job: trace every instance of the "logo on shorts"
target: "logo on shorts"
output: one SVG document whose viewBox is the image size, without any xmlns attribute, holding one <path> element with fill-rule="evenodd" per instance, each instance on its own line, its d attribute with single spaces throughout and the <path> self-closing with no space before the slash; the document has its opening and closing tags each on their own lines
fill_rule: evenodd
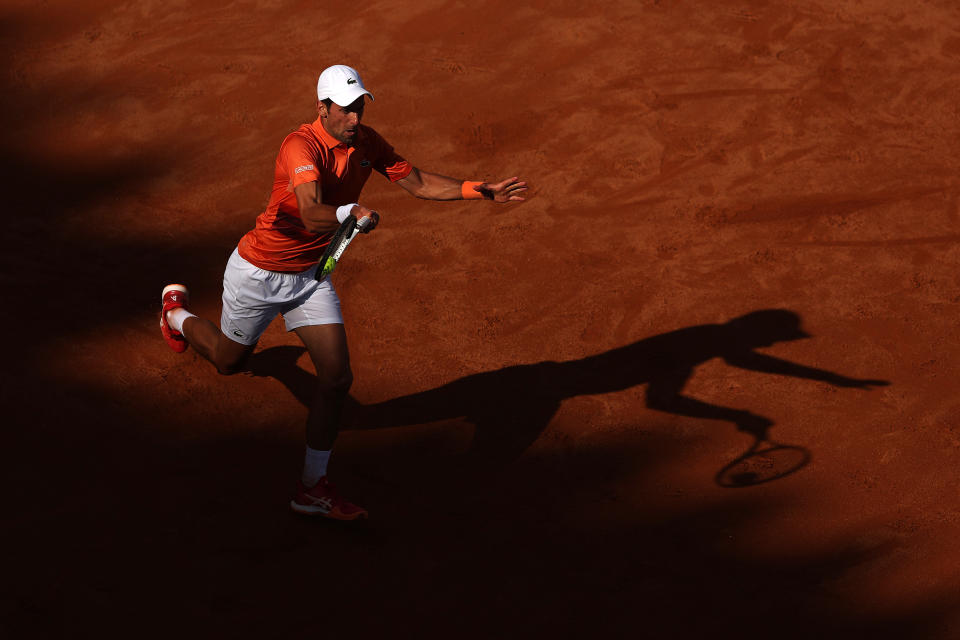
<svg viewBox="0 0 960 640">
<path fill-rule="evenodd" d="M 300 166 L 295 169 L 295 174 L 298 174 L 302 172 L 307 171 L 314 170 L 314 167 L 315 168 L 313 164 L 307 164 L 309 165 L 304 165 Z"/>
<path fill-rule="evenodd" d="M 371 164 L 369 160 L 365 159 L 364 159 L 360 161 L 360 166 L 363 167 L 367 167 Z"/>
<path fill-rule="evenodd" d="M 238 330 L 234 330 L 233 333 L 236 336 L 242 338 L 244 337 L 243 333 Z"/>
<path fill-rule="evenodd" d="M 357 82 L 357 80 L 352 78 L 348 78 L 347 80 L 347 84 L 356 84 Z"/>
</svg>

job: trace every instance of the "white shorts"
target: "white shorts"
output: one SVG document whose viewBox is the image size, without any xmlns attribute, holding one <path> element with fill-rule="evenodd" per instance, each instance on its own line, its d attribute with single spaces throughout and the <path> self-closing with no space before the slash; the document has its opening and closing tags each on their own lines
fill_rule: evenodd
<svg viewBox="0 0 960 640">
<path fill-rule="evenodd" d="M 228 261 L 224 274 L 221 321 L 221 331 L 232 340 L 245 345 L 254 345 L 277 314 L 282 314 L 288 331 L 304 326 L 343 323 L 339 299 L 328 276 L 319 282 L 315 280 L 316 267 L 297 273 L 284 273 L 260 269 L 240 256 L 236 248 Z"/>
</svg>

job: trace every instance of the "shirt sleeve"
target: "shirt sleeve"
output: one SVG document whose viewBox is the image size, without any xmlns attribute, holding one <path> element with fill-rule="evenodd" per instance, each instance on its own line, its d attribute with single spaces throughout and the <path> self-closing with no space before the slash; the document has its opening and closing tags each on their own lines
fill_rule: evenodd
<svg viewBox="0 0 960 640">
<path fill-rule="evenodd" d="M 371 139 L 371 145 L 375 150 L 374 159 L 371 164 L 376 171 L 388 178 L 392 183 L 405 178 L 412 170 L 412 165 L 395 151 L 393 147 L 373 129 L 368 129 Z"/>
<path fill-rule="evenodd" d="M 283 171 L 288 177 L 290 181 L 290 190 L 302 184 L 318 181 L 320 177 L 318 163 L 322 163 L 325 159 L 320 155 L 324 152 L 302 136 L 295 133 L 288 136 L 282 144 L 278 157 L 278 171 Z"/>
</svg>

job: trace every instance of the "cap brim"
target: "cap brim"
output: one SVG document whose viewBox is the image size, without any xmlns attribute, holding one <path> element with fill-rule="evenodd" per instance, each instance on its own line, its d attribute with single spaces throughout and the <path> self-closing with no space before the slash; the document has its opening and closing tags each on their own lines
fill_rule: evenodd
<svg viewBox="0 0 960 640">
<path fill-rule="evenodd" d="M 372 102 L 374 99 L 373 95 L 368 91 L 360 87 L 351 87 L 344 91 L 338 93 L 334 95 L 330 95 L 328 98 L 341 107 L 345 107 L 350 105 L 360 97 L 364 95 L 369 96 Z"/>
</svg>

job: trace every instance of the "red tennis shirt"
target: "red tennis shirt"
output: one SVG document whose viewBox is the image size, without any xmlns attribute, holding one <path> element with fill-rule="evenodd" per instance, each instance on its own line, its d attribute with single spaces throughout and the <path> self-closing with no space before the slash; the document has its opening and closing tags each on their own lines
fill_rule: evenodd
<svg viewBox="0 0 960 640">
<path fill-rule="evenodd" d="M 301 184 L 320 181 L 322 203 L 336 207 L 358 201 L 360 193 L 372 170 L 376 170 L 392 182 L 405 178 L 413 167 L 394 151 L 393 147 L 370 127 L 359 125 L 353 145 L 347 146 L 326 133 L 319 118 L 311 124 L 305 124 L 284 139 L 276 160 L 274 182 L 268 206 L 257 218 L 255 228 L 243 236 L 238 245 L 239 255 L 259 268 L 281 272 L 300 272 L 315 266 L 334 233 L 317 234 L 307 231 L 301 219 L 294 188 Z"/>
</svg>

